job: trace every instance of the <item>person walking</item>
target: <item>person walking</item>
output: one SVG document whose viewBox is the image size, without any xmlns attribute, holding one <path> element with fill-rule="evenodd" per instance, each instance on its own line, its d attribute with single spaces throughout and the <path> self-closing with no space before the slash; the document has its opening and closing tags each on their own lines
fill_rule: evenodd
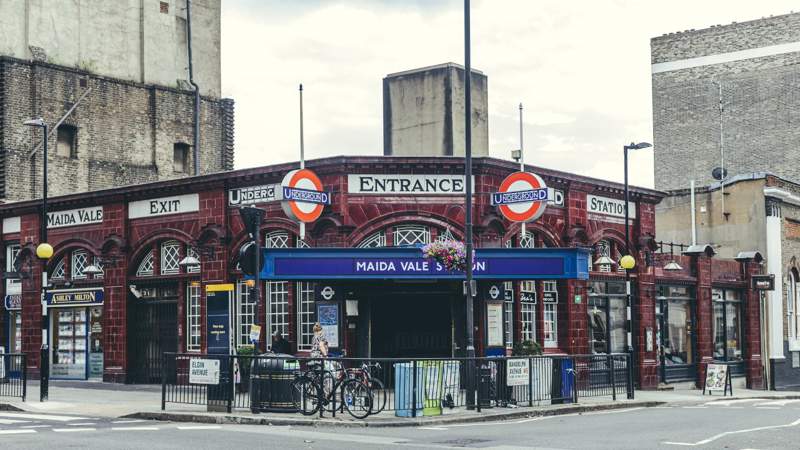
<svg viewBox="0 0 800 450">
<path fill-rule="evenodd" d="M 314 335 L 312 339 L 312 348 L 310 354 L 311 358 L 327 358 L 329 349 L 328 342 L 323 333 L 323 329 L 321 325 L 317 322 L 313 327 Z"/>
<path fill-rule="evenodd" d="M 272 338 L 272 342 L 271 349 L 273 353 L 280 354 L 290 354 L 290 344 L 277 329 L 273 334 Z"/>
</svg>

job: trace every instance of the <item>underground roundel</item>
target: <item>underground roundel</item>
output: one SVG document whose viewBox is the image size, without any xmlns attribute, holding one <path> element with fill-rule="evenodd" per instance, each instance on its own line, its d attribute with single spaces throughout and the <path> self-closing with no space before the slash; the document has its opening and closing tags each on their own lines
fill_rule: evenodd
<svg viewBox="0 0 800 450">
<path fill-rule="evenodd" d="M 317 175 L 312 171 L 308 169 L 300 169 L 291 171 L 285 176 L 282 182 L 282 207 L 287 216 L 295 220 L 308 223 L 314 221 L 320 217 L 325 205 L 330 205 L 330 193 L 323 191 L 321 182 Z"/>
<path fill-rule="evenodd" d="M 504 179 L 499 187 L 499 192 L 493 193 L 491 199 L 491 204 L 497 206 L 503 216 L 512 222 L 530 222 L 536 220 L 544 213 L 548 199 L 548 189 L 542 178 L 535 174 L 526 172 L 515 172 Z"/>
</svg>

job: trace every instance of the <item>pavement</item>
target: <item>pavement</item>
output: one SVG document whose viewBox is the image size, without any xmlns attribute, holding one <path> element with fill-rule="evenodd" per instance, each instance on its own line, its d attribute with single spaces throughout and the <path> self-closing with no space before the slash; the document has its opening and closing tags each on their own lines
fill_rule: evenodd
<svg viewBox="0 0 800 450">
<path fill-rule="evenodd" d="M 237 409 L 232 414 L 207 412 L 204 406 L 167 403 L 165 411 L 161 411 L 161 387 L 149 385 L 125 385 L 95 382 L 51 382 L 49 401 L 39 402 L 38 383 L 29 383 L 27 402 L 22 402 L 17 399 L 0 398 L 0 410 L 14 410 L 37 414 L 71 415 L 111 419 L 121 418 L 214 424 L 268 425 L 355 427 L 406 427 L 437 426 L 524 419 L 622 409 L 683 405 L 744 399 L 800 399 L 800 393 L 739 389 L 734 389 L 734 396 L 723 397 L 719 394 L 704 397 L 701 391 L 693 389 L 680 389 L 665 391 L 636 391 L 634 400 L 629 400 L 619 396 L 615 402 L 609 397 L 583 398 L 576 404 L 554 405 L 544 404 L 532 407 L 510 408 L 506 407 L 484 408 L 480 413 L 463 408 L 445 409 L 442 416 L 407 418 L 396 417 L 389 411 L 360 420 L 354 419 L 346 413 L 339 413 L 335 418 L 326 413 L 325 419 L 317 416 L 307 417 L 291 413 L 272 413 L 252 414 L 249 410 Z"/>
</svg>

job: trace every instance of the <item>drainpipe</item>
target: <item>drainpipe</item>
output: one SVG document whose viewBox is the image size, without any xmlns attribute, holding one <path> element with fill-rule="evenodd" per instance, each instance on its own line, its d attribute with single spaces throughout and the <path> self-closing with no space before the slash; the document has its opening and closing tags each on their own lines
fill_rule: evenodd
<svg viewBox="0 0 800 450">
<path fill-rule="evenodd" d="M 194 80 L 193 75 L 192 52 L 191 14 L 191 0 L 186 0 L 187 28 L 188 61 L 189 81 L 194 88 L 194 106 L 193 153 L 194 176 L 199 175 L 199 157 L 200 111 L 200 92 L 198 84 Z"/>
</svg>

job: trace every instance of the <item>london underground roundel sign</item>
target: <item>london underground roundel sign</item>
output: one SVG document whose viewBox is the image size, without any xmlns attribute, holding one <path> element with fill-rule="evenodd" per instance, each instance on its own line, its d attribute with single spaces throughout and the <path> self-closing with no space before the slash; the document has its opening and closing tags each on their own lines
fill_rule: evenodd
<svg viewBox="0 0 800 450">
<path fill-rule="evenodd" d="M 300 169 L 291 171 L 285 176 L 282 182 L 282 207 L 287 216 L 295 220 L 308 223 L 314 221 L 319 218 L 325 206 L 330 204 L 330 193 L 323 191 L 321 182 L 317 175 L 312 171 L 308 169 Z"/>
<path fill-rule="evenodd" d="M 548 199 L 548 189 L 542 178 L 535 174 L 526 172 L 515 172 L 504 179 L 499 186 L 499 192 L 493 193 L 491 199 L 491 204 L 497 206 L 503 216 L 512 222 L 530 222 L 536 220 L 544 213 Z"/>
</svg>

